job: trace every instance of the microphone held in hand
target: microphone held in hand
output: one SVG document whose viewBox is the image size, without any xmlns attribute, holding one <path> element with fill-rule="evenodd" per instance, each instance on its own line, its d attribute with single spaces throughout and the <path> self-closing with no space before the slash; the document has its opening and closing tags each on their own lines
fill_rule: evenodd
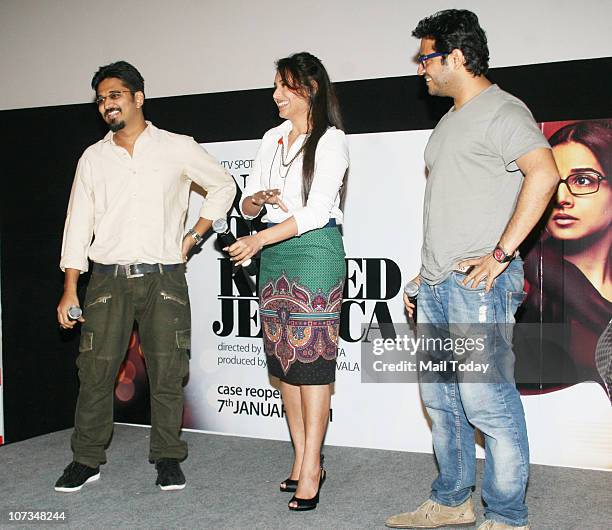
<svg viewBox="0 0 612 530">
<path fill-rule="evenodd" d="M 416 306 L 418 293 L 419 295 L 420 286 L 417 282 L 412 280 L 407 283 L 404 287 L 404 292 L 408 297 L 411 303 L 415 305 L 412 317 L 416 323 L 417 319 L 417 310 Z"/>
<path fill-rule="evenodd" d="M 226 219 L 222 218 L 214 221 L 212 227 L 224 247 L 229 247 L 237 241 L 235 237 L 230 230 L 228 225 Z M 242 262 L 242 267 L 251 277 L 257 273 L 257 268 L 250 258 Z"/>
<path fill-rule="evenodd" d="M 78 320 L 82 315 L 82 311 L 80 307 L 76 306 L 70 306 L 67 312 L 68 318 L 71 320 Z"/>
<path fill-rule="evenodd" d="M 411 301 L 414 301 L 418 295 L 419 294 L 420 286 L 416 281 L 409 281 L 404 287 L 404 293 L 408 296 Z"/>
</svg>

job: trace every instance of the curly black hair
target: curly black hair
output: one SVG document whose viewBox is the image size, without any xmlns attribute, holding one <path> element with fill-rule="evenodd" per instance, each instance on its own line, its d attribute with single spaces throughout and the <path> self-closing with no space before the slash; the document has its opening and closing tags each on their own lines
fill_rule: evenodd
<svg viewBox="0 0 612 530">
<path fill-rule="evenodd" d="M 119 78 L 127 88 L 133 93 L 140 91 L 144 93 L 144 79 L 138 70 L 132 65 L 125 61 L 118 61 L 107 65 L 99 67 L 98 71 L 94 75 L 91 82 L 92 88 L 97 91 L 98 86 L 104 79 L 111 78 Z"/>
<path fill-rule="evenodd" d="M 435 40 L 434 47 L 435 51 L 443 53 L 450 53 L 455 49 L 460 49 L 466 60 L 466 70 L 476 76 L 487 74 L 488 69 L 489 53 L 485 31 L 479 25 L 478 18 L 473 12 L 466 10 L 448 9 L 434 14 L 421 20 L 413 31 L 412 36 L 419 38 L 431 38 Z"/>
</svg>

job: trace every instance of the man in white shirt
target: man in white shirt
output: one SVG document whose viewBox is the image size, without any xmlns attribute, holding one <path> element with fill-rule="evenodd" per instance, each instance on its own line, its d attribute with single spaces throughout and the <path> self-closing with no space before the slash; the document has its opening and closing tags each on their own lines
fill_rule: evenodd
<svg viewBox="0 0 612 530">
<path fill-rule="evenodd" d="M 234 181 L 210 155 L 191 138 L 162 130 L 145 121 L 142 108 L 145 100 L 143 78 L 131 64 L 121 61 L 100 68 L 92 80 L 99 112 L 111 130 L 104 138 L 86 149 L 79 161 L 71 193 L 65 226 L 60 266 L 65 272 L 64 292 L 57 308 L 58 322 L 63 329 L 72 328 L 78 320 L 82 325 L 78 360 L 80 387 L 72 439 L 73 459 L 55 485 L 57 491 L 72 492 L 99 478 L 99 465 L 106 462 L 105 449 L 113 430 L 113 393 L 116 376 L 124 358 L 134 321 L 138 323 L 150 384 L 152 424 L 149 459 L 157 465 L 157 483 L 163 491 L 185 488 L 185 478 L 178 463 L 187 457 L 187 444 L 180 439 L 183 407 L 183 383 L 188 371 L 191 323 L 184 262 L 193 245 L 200 242 L 214 220 L 225 216 L 233 201 L 236 189 Z M 206 189 L 207 194 L 197 224 L 183 237 L 191 181 Z M 94 264 L 83 307 L 83 315 L 74 321 L 68 316 L 69 308 L 80 306 L 76 291 L 78 276 L 88 270 L 88 257 Z"/>
</svg>

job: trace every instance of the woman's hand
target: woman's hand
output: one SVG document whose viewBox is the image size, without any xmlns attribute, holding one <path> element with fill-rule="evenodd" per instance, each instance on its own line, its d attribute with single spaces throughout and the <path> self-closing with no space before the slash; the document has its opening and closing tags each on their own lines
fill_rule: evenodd
<svg viewBox="0 0 612 530">
<path fill-rule="evenodd" d="M 237 265 L 242 265 L 244 261 L 251 258 L 263 248 L 263 244 L 259 233 L 254 235 L 239 238 L 235 243 L 228 247 L 225 247 L 223 250 L 229 253 L 231 260 Z"/>
<path fill-rule="evenodd" d="M 251 202 L 255 205 L 261 207 L 265 204 L 271 204 L 273 208 L 280 208 L 283 212 L 288 212 L 288 209 L 281 199 L 281 191 L 278 189 L 269 189 L 267 190 L 262 190 L 258 192 L 251 196 Z"/>
</svg>

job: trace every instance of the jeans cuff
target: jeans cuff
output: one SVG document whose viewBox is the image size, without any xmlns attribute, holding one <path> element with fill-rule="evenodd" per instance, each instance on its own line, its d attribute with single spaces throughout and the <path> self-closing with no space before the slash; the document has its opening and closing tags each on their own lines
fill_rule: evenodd
<svg viewBox="0 0 612 530">
<path fill-rule="evenodd" d="M 471 493 L 468 493 L 468 494 L 463 500 L 459 501 L 445 502 L 436 497 L 434 493 L 432 492 L 429 499 L 438 504 L 449 507 L 455 507 L 460 505 L 464 503 L 471 497 Z"/>
<path fill-rule="evenodd" d="M 528 525 L 528 519 L 526 518 L 521 519 L 517 520 L 506 518 L 498 514 L 485 512 L 485 519 L 505 524 L 512 527 L 513 526 L 519 527 Z"/>
</svg>

